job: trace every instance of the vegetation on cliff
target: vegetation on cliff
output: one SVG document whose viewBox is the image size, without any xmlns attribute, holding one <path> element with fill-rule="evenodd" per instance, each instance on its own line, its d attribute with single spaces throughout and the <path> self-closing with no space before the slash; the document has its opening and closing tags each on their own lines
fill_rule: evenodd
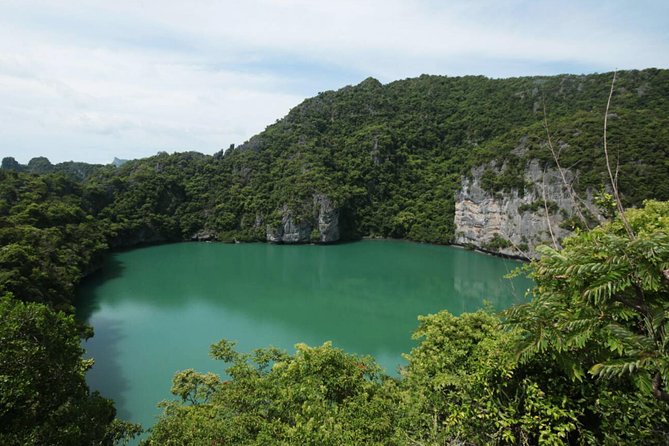
<svg viewBox="0 0 669 446">
<path fill-rule="evenodd" d="M 357 85 L 322 93 L 296 106 L 288 115 L 240 146 L 208 156 L 192 152 L 169 155 L 164 153 L 142 160 L 129 161 L 120 166 L 93 166 L 85 170 L 85 186 L 95 193 L 96 204 L 115 232 L 114 246 L 146 241 L 187 239 L 202 230 L 226 240 L 265 240 L 267 225 L 276 226 L 288 210 L 296 221 L 310 221 L 315 228 L 314 197 L 323 194 L 338 208 L 341 239 L 354 239 L 363 235 L 404 238 L 437 243 L 450 243 L 454 237 L 454 198 L 463 175 L 468 175 L 472 167 L 492 162 L 498 167 L 484 172 L 484 187 L 493 192 L 523 191 L 523 175 L 530 160 L 537 159 L 546 167 L 555 165 L 546 143 L 546 120 L 562 166 L 576 172 L 575 189 L 600 191 L 608 181 L 602 154 L 602 121 L 611 74 L 580 76 L 503 78 L 426 76 L 383 84 L 370 78 Z M 620 187 L 625 205 L 640 205 L 644 199 L 669 199 L 669 164 L 669 69 L 619 72 L 609 116 L 609 137 L 612 157 L 618 164 Z M 52 166 L 44 159 L 37 159 L 23 167 L 6 158 L 3 167 L 32 171 L 40 166 L 78 178 L 68 162 Z"/>
</svg>

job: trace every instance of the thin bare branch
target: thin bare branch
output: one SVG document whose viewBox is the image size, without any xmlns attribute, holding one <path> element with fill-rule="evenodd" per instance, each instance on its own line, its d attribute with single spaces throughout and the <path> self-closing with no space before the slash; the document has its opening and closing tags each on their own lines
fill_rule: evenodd
<svg viewBox="0 0 669 446">
<path fill-rule="evenodd" d="M 616 165 L 614 178 L 617 186 L 618 183 L 618 177 L 620 165 L 620 146 L 618 145 L 616 149 Z"/>
<path fill-rule="evenodd" d="M 546 222 L 547 224 L 552 241 L 555 251 L 560 249 L 556 238 L 553 231 L 548 208 L 546 196 L 545 191 L 545 179 L 546 169 L 544 168 L 542 179 L 542 197 L 544 206 Z"/>
<path fill-rule="evenodd" d="M 555 162 L 563 183 L 567 190 L 574 204 L 574 208 L 579 218 L 585 227 L 589 227 L 586 219 L 581 210 L 579 202 L 582 202 L 575 192 L 571 184 L 567 180 L 563 169 L 560 164 L 559 160 L 561 152 L 556 153 L 552 140 L 548 124 L 545 101 L 543 105 L 544 123 L 544 128 L 546 132 L 548 146 Z M 545 175 L 545 169 L 544 171 L 544 177 Z"/>
<path fill-rule="evenodd" d="M 521 249 L 518 245 L 514 243 L 510 235 L 504 231 L 502 230 L 500 231 L 505 238 L 512 246 L 512 248 L 519 252 L 521 257 L 527 260 L 531 260 L 531 258 L 527 252 Z"/>
<path fill-rule="evenodd" d="M 620 216 L 621 220 L 630 239 L 634 239 L 635 237 L 634 233 L 630 225 L 625 216 L 624 209 L 620 197 L 617 185 L 617 167 L 615 178 L 611 168 L 607 143 L 607 130 L 609 110 L 613 93 L 617 74 L 615 70 L 612 80 L 608 99 L 604 119 L 604 125 L 603 144 L 607 169 L 609 176 L 614 197 Z"/>
</svg>

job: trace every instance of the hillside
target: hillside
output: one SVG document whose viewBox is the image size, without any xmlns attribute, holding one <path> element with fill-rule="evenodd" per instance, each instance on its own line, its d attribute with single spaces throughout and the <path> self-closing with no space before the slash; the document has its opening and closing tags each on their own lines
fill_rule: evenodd
<svg viewBox="0 0 669 446">
<path fill-rule="evenodd" d="M 382 85 L 371 77 L 357 85 L 322 93 L 296 106 L 288 115 L 240 146 L 209 156 L 194 153 L 168 154 L 92 170 L 83 185 L 97 195 L 97 207 L 116 229 L 114 244 L 197 238 L 228 240 L 264 240 L 284 242 L 335 241 L 369 236 L 394 237 L 437 243 L 451 243 L 462 237 L 455 221 L 456 198 L 470 179 L 479 180 L 481 192 L 491 199 L 516 195 L 522 198 L 511 207 L 526 214 L 508 218 L 543 219 L 531 182 L 530 165 L 534 159 L 534 171 L 555 174 L 554 161 L 546 144 L 545 115 L 554 146 L 559 148 L 561 166 L 566 168 L 576 190 L 585 197 L 600 192 L 606 183 L 602 143 L 603 116 L 612 73 L 594 75 L 510 78 L 423 76 Z M 638 205 L 647 198 L 669 199 L 669 71 L 652 69 L 618 73 L 609 120 L 609 141 L 613 157 L 618 161 L 620 187 L 626 205 Z M 559 198 L 564 191 L 554 184 L 556 226 L 563 225 L 566 234 L 574 226 L 573 209 Z M 531 246 L 547 239 L 546 231 L 538 231 L 530 241 Z M 509 230 L 519 232 L 524 224 Z"/>
</svg>

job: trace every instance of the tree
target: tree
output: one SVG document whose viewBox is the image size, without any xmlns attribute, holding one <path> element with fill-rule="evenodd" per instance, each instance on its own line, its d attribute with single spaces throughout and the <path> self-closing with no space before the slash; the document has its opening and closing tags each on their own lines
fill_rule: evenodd
<svg viewBox="0 0 669 446">
<path fill-rule="evenodd" d="M 234 343 L 224 340 L 212 346 L 211 355 L 230 364 L 226 371 L 231 379 L 225 381 L 213 374 L 201 374 L 188 370 L 176 373 L 171 391 L 181 400 L 162 403 L 164 413 L 152 430 L 146 445 L 234 444 L 257 445 L 273 444 L 326 445 L 390 445 L 400 443 L 396 428 L 398 413 L 394 381 L 380 378 L 378 367 L 371 358 L 347 354 L 327 343 L 317 348 L 299 344 L 294 356 L 273 348 L 255 350 L 253 354 L 240 354 L 234 350 Z"/>
<path fill-rule="evenodd" d="M 658 399 L 669 402 L 669 287 L 669 202 L 648 201 L 643 209 L 626 210 L 627 219 L 636 236 L 631 240 L 624 225 L 618 220 L 586 232 L 579 233 L 566 240 L 562 252 L 544 246 L 541 259 L 531 264 L 528 269 L 537 284 L 532 302 L 507 311 L 510 322 L 524 329 L 523 354 L 551 350 L 557 354 L 576 379 L 581 379 L 586 371 L 596 378 L 607 379 L 627 375 L 632 376 L 641 390 L 650 392 Z"/>
<path fill-rule="evenodd" d="M 475 313 L 466 313 L 456 317 L 445 311 L 432 315 L 419 317 L 420 324 L 413 337 L 422 341 L 407 357 L 409 364 L 403 374 L 402 388 L 404 393 L 401 424 L 410 444 L 560 444 L 567 443 L 581 425 L 579 403 L 566 397 L 569 393 L 569 383 L 548 363 L 525 365 L 519 363 L 512 350 L 518 332 L 506 330 L 499 317 L 481 310 Z"/>
<path fill-rule="evenodd" d="M 83 360 L 78 329 L 73 317 L 54 311 L 39 303 L 25 303 L 6 295 L 0 299 L 0 443 L 7 445 L 109 445 L 129 439 L 140 431 L 139 426 L 116 420 L 113 402 L 89 391 L 84 378 L 85 372 L 93 363 L 89 360 Z"/>
<path fill-rule="evenodd" d="M 581 383 L 598 392 L 598 397 L 583 406 L 597 416 L 599 438 L 616 438 L 618 442 L 625 435 L 661 444 L 669 440 L 669 420 L 667 416 L 669 392 L 669 202 L 647 201 L 643 209 L 631 209 L 624 212 L 635 236 L 631 239 L 625 224 L 618 220 L 566 239 L 561 252 L 544 246 L 541 251 L 542 257 L 527 268 L 536 282 L 532 302 L 506 310 L 505 315 L 509 326 L 521 330 L 516 347 L 523 363 L 531 363 L 539 355 L 547 356 L 547 361 L 557 364 L 574 383 Z M 612 420 L 616 420 L 619 434 L 609 436 L 606 426 L 612 428 Z M 635 420 L 631 424 L 620 420 Z"/>
</svg>

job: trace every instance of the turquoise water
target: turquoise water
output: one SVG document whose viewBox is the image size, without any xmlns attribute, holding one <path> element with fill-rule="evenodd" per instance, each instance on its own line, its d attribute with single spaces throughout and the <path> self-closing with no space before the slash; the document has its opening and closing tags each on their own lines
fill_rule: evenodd
<svg viewBox="0 0 669 446">
<path fill-rule="evenodd" d="M 503 277 L 520 264 L 513 261 L 455 248 L 396 241 L 364 241 L 355 243 L 326 246 L 301 245 L 183 243 L 143 248 L 110 255 L 103 271 L 86 280 L 80 288 L 78 315 L 94 326 L 95 336 L 84 344 L 88 355 L 96 360 L 88 375 L 90 387 L 115 400 L 120 417 L 151 426 L 160 410 L 155 406 L 159 401 L 170 398 L 171 379 L 175 372 L 187 368 L 222 373 L 225 365 L 208 358 L 208 346 L 222 338 L 237 340 L 241 352 L 271 345 L 291 351 L 297 342 L 319 345 L 328 340 L 349 352 L 373 355 L 388 373 L 395 374 L 403 361 L 400 355 L 412 349 L 411 332 L 417 327 L 417 315 L 434 313 L 444 309 L 456 314 L 481 308 L 485 299 L 498 310 L 525 299 L 524 293 L 532 284 L 526 279 L 507 280 Z"/>
</svg>

